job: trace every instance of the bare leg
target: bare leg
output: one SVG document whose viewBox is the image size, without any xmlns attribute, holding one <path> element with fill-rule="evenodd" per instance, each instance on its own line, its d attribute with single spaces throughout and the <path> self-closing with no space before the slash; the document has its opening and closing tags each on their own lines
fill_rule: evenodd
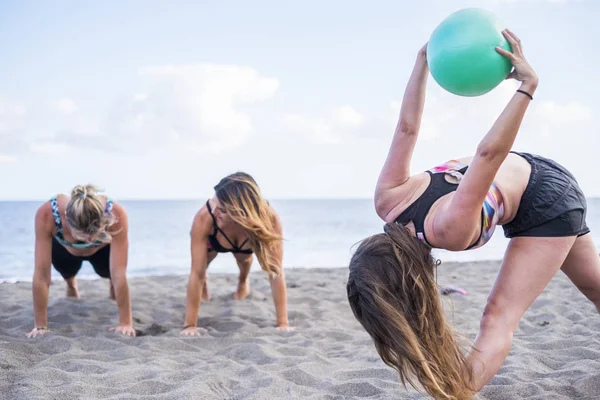
<svg viewBox="0 0 600 400">
<path fill-rule="evenodd" d="M 73 276 L 73 277 L 65 279 L 66 285 L 67 283 L 66 296 L 69 297 L 76 298 L 80 298 L 80 297 L 77 286 L 77 281 L 75 276 Z"/>
<path fill-rule="evenodd" d="M 595 306 L 600 314 L 600 257 L 592 239 L 591 234 L 587 234 L 578 238 L 569 253 L 561 269 L 567 276 L 577 287 Z"/>
<path fill-rule="evenodd" d="M 468 356 L 472 364 L 474 375 L 474 389 L 478 391 L 489 382 L 501 367 L 511 347 L 513 334 L 523 314 L 543 290 L 562 265 L 575 241 L 575 237 L 542 238 L 538 237 L 519 237 L 511 239 L 500 270 L 490 294 L 480 324 L 480 330 L 475 343 L 475 348 Z"/>
<path fill-rule="evenodd" d="M 209 301 L 211 298 L 208 289 L 207 280 L 208 282 L 208 277 L 206 277 L 204 281 L 203 287 L 202 298 L 203 301 Z"/>
<path fill-rule="evenodd" d="M 239 268 L 240 272 L 237 289 L 234 295 L 234 299 L 238 300 L 242 300 L 246 298 L 250 293 L 249 274 L 253 260 L 253 255 L 241 254 L 234 254 Z"/>
</svg>

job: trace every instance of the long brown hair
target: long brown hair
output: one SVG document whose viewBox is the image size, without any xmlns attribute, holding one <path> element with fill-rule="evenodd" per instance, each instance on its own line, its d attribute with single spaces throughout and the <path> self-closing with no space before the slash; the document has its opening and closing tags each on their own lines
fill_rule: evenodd
<svg viewBox="0 0 600 400">
<path fill-rule="evenodd" d="M 404 386 L 408 383 L 419 391 L 416 380 L 428 394 L 437 399 L 461 399 L 472 398 L 474 392 L 470 388 L 472 370 L 465 358 L 452 330 L 446 320 L 435 276 L 435 269 L 438 264 L 431 254 L 431 249 L 413 236 L 407 228 L 396 224 L 385 224 L 384 233 L 374 235 L 361 242 L 351 259 L 347 291 L 349 303 L 356 318 L 370 335 L 382 360 L 397 371 Z"/>
<path fill-rule="evenodd" d="M 217 198 L 232 220 L 242 226 L 249 236 L 249 245 L 258 258 L 261 268 L 271 275 L 278 275 L 281 271 L 281 266 L 274 256 L 274 246 L 281 245 L 282 237 L 275 229 L 274 220 L 274 212 L 268 202 L 263 198 L 259 187 L 253 178 L 248 174 L 241 171 L 224 177 L 214 188 Z"/>
</svg>

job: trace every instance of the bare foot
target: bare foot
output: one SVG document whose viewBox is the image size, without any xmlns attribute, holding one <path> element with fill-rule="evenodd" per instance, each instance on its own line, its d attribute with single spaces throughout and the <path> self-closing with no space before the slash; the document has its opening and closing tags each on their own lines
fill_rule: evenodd
<svg viewBox="0 0 600 400">
<path fill-rule="evenodd" d="M 110 285 L 109 298 L 113 300 L 116 300 L 115 292 L 114 291 L 114 287 L 111 280 Z"/>
<path fill-rule="evenodd" d="M 246 282 L 240 282 L 238 283 L 238 287 L 235 294 L 234 295 L 234 299 L 237 300 L 242 300 L 246 298 L 247 298 L 250 293 L 250 286 L 248 280 L 244 281 Z"/>
<path fill-rule="evenodd" d="M 79 291 L 78 293 L 77 283 L 74 277 L 70 281 L 66 281 L 67 285 L 66 294 L 67 297 L 76 298 L 80 298 Z"/>
</svg>

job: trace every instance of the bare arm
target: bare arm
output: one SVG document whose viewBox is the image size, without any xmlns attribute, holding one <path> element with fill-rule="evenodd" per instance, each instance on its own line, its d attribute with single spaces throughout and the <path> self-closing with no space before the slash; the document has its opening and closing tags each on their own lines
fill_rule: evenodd
<svg viewBox="0 0 600 400">
<path fill-rule="evenodd" d="M 283 271 L 281 273 L 273 278 L 273 276 L 269 277 L 272 294 L 275 307 L 276 311 L 276 319 L 277 327 L 280 328 L 288 327 L 289 325 L 287 309 L 287 299 L 286 286 L 285 275 Z"/>
<path fill-rule="evenodd" d="M 193 223 L 191 233 L 191 270 L 187 290 L 187 303 L 185 321 L 185 329 L 181 332 L 184 334 L 198 334 L 197 321 L 204 284 L 206 278 L 207 264 L 208 234 L 206 227 L 206 216 L 201 210 L 196 216 Z"/>
<path fill-rule="evenodd" d="M 429 71 L 426 58 L 426 44 L 418 53 L 417 59 L 404 94 L 398 122 L 395 131 L 391 146 L 377 183 L 376 194 L 398 187 L 407 181 L 410 176 L 410 163 L 417 139 L 424 107 L 426 86 Z"/>
<path fill-rule="evenodd" d="M 126 271 L 128 260 L 128 219 L 126 211 L 121 205 L 114 203 L 114 211 L 118 219 L 118 232 L 112 238 L 110 250 L 110 262 L 111 282 L 114 288 L 119 315 L 119 326 L 113 329 L 126 335 L 136 336 L 133 326 L 129 288 L 126 275 Z"/>
<path fill-rule="evenodd" d="M 273 255 L 278 265 L 280 272 L 277 276 L 269 276 L 269 278 L 272 294 L 276 312 L 277 328 L 285 328 L 289 326 L 287 308 L 287 296 L 285 276 L 282 265 L 283 251 L 283 245 L 281 241 L 274 246 Z M 279 217 L 275 214 L 275 229 L 278 234 L 282 236 L 282 226 Z"/>
<path fill-rule="evenodd" d="M 490 130 L 481 141 L 469 168 L 447 208 L 448 212 L 441 213 L 438 219 L 441 232 L 446 241 L 452 237 L 460 242 L 454 244 L 459 247 L 468 245 L 473 238 L 468 235 L 458 235 L 456 231 L 464 228 L 464 232 L 472 232 L 474 220 L 478 221 L 481 217 L 481 208 L 490 187 L 501 165 L 512 147 L 526 111 L 531 100 L 526 95 L 517 92 L 511 99 Z M 513 63 L 515 71 L 510 75 L 523 83 L 520 88 L 533 96 L 538 84 L 538 77 L 524 58 L 518 38 L 508 30 L 504 34 L 512 47 L 513 53 L 497 50 L 502 54 L 508 57 Z"/>
<path fill-rule="evenodd" d="M 35 217 L 35 227 L 34 272 L 32 282 L 32 288 L 34 311 L 34 330 L 29 333 L 27 337 L 34 337 L 39 333 L 44 333 L 48 323 L 47 316 L 47 311 L 49 288 L 51 280 L 51 262 L 52 240 L 52 228 L 49 223 L 49 215 L 50 211 L 49 204 L 46 203 L 37 210 Z"/>
</svg>

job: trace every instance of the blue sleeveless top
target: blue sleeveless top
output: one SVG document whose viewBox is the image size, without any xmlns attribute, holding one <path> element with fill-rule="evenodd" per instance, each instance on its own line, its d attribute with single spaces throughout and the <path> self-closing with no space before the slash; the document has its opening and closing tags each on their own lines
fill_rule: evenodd
<svg viewBox="0 0 600 400">
<path fill-rule="evenodd" d="M 57 233 L 54 237 L 58 242 L 67 247 L 79 249 L 84 249 L 96 247 L 106 244 L 103 242 L 97 241 L 86 243 L 88 242 L 79 241 L 75 243 L 68 242 L 64 238 L 63 228 L 58 207 L 57 197 L 55 194 L 50 200 L 51 207 L 53 216 L 57 230 Z M 105 210 L 105 214 L 109 215 L 112 210 L 113 205 L 113 201 L 107 198 Z"/>
</svg>

